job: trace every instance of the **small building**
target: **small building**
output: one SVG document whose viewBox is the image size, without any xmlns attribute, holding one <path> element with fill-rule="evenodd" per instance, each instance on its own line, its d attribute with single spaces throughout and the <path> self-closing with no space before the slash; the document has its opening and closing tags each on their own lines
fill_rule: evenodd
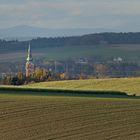
<svg viewBox="0 0 140 140">
<path fill-rule="evenodd" d="M 4 79 L 7 75 L 6 73 L 0 73 L 0 79 Z"/>
<path fill-rule="evenodd" d="M 29 43 L 28 51 L 28 55 L 26 61 L 26 77 L 30 77 L 34 72 L 35 68 L 33 62 L 33 57 L 32 56 L 30 44 Z"/>
<path fill-rule="evenodd" d="M 122 62 L 124 60 L 120 57 L 116 58 L 114 58 L 113 61 L 116 62 Z"/>
</svg>

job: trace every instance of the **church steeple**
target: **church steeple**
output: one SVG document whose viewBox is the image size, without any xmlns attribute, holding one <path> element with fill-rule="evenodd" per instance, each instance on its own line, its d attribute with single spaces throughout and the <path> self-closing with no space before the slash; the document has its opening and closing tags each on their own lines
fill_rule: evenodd
<svg viewBox="0 0 140 140">
<path fill-rule="evenodd" d="M 30 44 L 29 42 L 28 51 L 28 56 L 26 60 L 28 61 L 26 62 L 30 62 L 33 61 L 31 50 Z"/>
<path fill-rule="evenodd" d="M 34 72 L 34 67 L 32 55 L 31 50 L 30 44 L 29 42 L 28 51 L 28 55 L 26 61 L 27 59 L 26 64 L 26 77 L 27 77 L 31 76 Z"/>
</svg>

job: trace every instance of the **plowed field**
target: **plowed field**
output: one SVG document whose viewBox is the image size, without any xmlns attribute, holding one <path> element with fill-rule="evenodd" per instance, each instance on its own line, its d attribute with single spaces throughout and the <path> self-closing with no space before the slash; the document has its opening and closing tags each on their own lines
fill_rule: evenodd
<svg viewBox="0 0 140 140">
<path fill-rule="evenodd" d="M 106 140 L 110 139 L 115 140 L 140 140 L 140 100 L 136 99 L 135 100 L 129 99 L 113 99 L 81 97 L 62 97 L 40 96 L 8 95 L 0 94 L 0 140 L 102 140 Z"/>
</svg>

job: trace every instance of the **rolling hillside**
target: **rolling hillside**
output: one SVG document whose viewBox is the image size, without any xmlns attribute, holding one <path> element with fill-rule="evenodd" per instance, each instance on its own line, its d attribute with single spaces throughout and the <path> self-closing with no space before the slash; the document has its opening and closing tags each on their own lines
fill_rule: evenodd
<svg viewBox="0 0 140 140">
<path fill-rule="evenodd" d="M 111 45 L 102 45 L 84 46 L 75 46 L 59 47 L 33 48 L 32 46 L 32 51 L 34 59 L 34 60 L 42 58 L 44 58 L 45 61 L 54 60 L 61 60 L 74 59 L 82 57 L 86 57 L 87 58 L 92 59 L 96 62 L 97 61 L 112 61 L 114 57 L 115 58 L 118 57 L 122 57 L 124 61 L 129 62 L 138 62 L 139 64 L 140 54 L 140 44 L 119 44 L 117 45 L 113 44 Z M 0 63 L 4 62 L 8 62 L 12 61 L 13 62 L 17 62 L 17 61 L 21 63 L 25 62 L 26 56 L 27 58 L 27 52 L 28 44 L 25 50 L 6 51 L 5 53 L 1 53 L 0 58 Z"/>
<path fill-rule="evenodd" d="M 51 82 L 47 82 L 37 83 L 24 86 L 26 87 L 41 88 L 58 89 L 66 89 L 83 90 L 97 90 L 116 91 L 120 91 L 128 93 L 130 95 L 137 94 L 135 95 L 140 96 L 140 78 L 121 78 L 115 79 L 116 78 L 112 79 L 99 79 L 81 80 L 63 81 Z"/>
<path fill-rule="evenodd" d="M 44 63 L 44 65 L 50 61 L 55 61 L 77 60 L 80 58 L 86 58 L 92 62 L 111 62 L 115 58 L 121 57 L 123 60 L 123 62 L 134 63 L 140 63 L 140 43 L 139 39 L 140 37 L 139 33 L 128 33 L 124 34 L 110 33 L 104 33 L 100 34 L 95 34 L 73 37 L 69 37 L 47 38 L 39 38 L 31 40 L 30 40 L 34 61 L 34 63 L 38 65 L 37 62 L 42 61 L 39 63 Z M 24 67 L 25 62 L 26 60 L 29 41 L 8 41 L 0 40 L 0 73 L 18 71 L 18 65 L 22 65 Z M 13 68 L 13 65 L 17 66 Z M 23 71 L 25 70 L 23 67 Z"/>
<path fill-rule="evenodd" d="M 42 57 L 50 60 L 54 59 L 58 60 L 67 59 L 72 59 L 82 57 L 92 58 L 96 61 L 105 60 L 111 61 L 114 57 L 121 57 L 126 61 L 136 61 L 138 62 L 140 58 L 140 33 L 100 33 L 98 34 L 92 34 L 80 36 L 66 37 L 46 38 L 47 37 L 42 38 L 38 38 L 30 40 L 30 43 L 32 48 L 33 54 L 40 53 L 41 53 L 40 59 Z M 20 52 L 21 53 L 26 53 L 28 47 L 29 41 L 19 41 L 15 40 L 11 41 L 0 40 L 0 52 L 1 56 L 3 53 L 3 58 L 6 58 L 8 62 L 10 60 L 11 60 L 13 55 L 17 56 L 17 58 L 13 58 L 15 61 L 18 57 L 19 59 Z M 11 57 L 8 60 L 6 56 L 7 56 L 8 53 L 9 57 L 11 53 Z M 20 58 L 22 58 L 22 61 L 25 57 L 27 57 L 22 55 Z M 0 59 L 0 63 L 4 61 L 4 59 Z"/>
</svg>

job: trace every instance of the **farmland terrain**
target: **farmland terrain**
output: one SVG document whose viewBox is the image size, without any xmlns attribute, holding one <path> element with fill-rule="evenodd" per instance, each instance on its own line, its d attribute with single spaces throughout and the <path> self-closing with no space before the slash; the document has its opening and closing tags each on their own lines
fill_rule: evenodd
<svg viewBox="0 0 140 140">
<path fill-rule="evenodd" d="M 110 67 L 112 63 L 116 63 L 112 60 L 115 60 L 117 58 L 121 58 L 122 62 L 121 65 L 127 66 L 125 67 L 125 69 L 128 65 L 130 70 L 130 66 L 131 68 L 130 72 L 138 73 L 137 72 L 140 65 L 140 44 L 139 33 L 129 34 L 130 33 L 122 34 L 112 33 L 114 34 L 109 33 L 105 34 L 95 34 L 73 37 L 68 37 L 46 38 L 39 38 L 28 41 L 19 41 L 15 40 L 11 41 L 0 40 L 0 73 L 7 73 L 16 72 L 20 70 L 25 71 L 25 64 L 27 55 L 27 51 L 29 43 L 30 41 L 33 56 L 34 64 L 37 66 L 49 67 L 49 65 L 54 65 L 54 61 L 59 61 L 63 64 L 67 62 L 76 62 L 81 58 L 87 60 L 88 64 L 88 65 L 92 65 L 96 63 L 104 63 L 109 65 Z M 137 70 L 132 70 L 132 68 L 137 68 Z M 15 65 L 16 67 L 13 66 Z"/>
<path fill-rule="evenodd" d="M 116 58 L 121 57 L 124 63 L 132 64 L 135 63 L 140 64 L 139 60 L 140 58 L 140 45 L 138 44 L 111 44 L 107 45 L 95 45 L 91 46 L 87 45 L 81 46 L 76 46 L 48 47 L 40 47 L 36 48 L 32 47 L 32 51 L 34 62 L 37 66 L 43 65 L 46 66 L 46 64 L 51 63 L 53 64 L 53 61 L 67 61 L 72 60 L 76 61 L 80 58 L 87 58 L 89 61 L 89 65 L 90 63 L 105 62 L 113 62 L 113 59 Z M 22 66 L 22 70 L 25 71 L 25 64 L 27 55 L 27 51 L 28 45 L 22 50 L 14 50 L 0 51 L 0 73 L 5 72 L 13 72 L 18 71 L 18 66 Z M 15 65 L 17 67 L 12 67 Z"/>
<path fill-rule="evenodd" d="M 32 51 L 34 59 L 34 60 L 42 58 L 46 61 L 55 60 L 60 60 L 77 59 L 81 57 L 84 57 L 90 59 L 94 59 L 94 61 L 111 61 L 114 59 L 112 58 L 121 57 L 126 62 L 139 62 L 140 55 L 139 54 L 140 48 L 140 44 L 112 44 L 106 45 L 108 44 L 104 45 L 91 45 L 75 46 L 71 46 L 53 47 L 40 47 L 36 48 L 32 47 Z M 12 60 L 12 62 L 24 62 L 27 56 L 27 54 L 28 44 L 25 49 L 24 47 L 22 50 L 18 50 L 2 51 L 0 52 L 1 56 L 0 63 L 4 62 L 8 62 Z"/>
<path fill-rule="evenodd" d="M 0 39 L 0 73 L 11 72 L 15 72 L 19 71 L 18 66 L 24 71 L 24 66 L 26 59 L 27 55 L 27 51 L 29 43 L 30 42 L 32 50 L 34 61 L 35 64 L 39 66 L 43 64 L 45 67 L 50 61 L 50 63 L 56 61 L 67 61 L 65 62 L 72 60 L 77 62 L 80 58 L 86 58 L 90 64 L 103 62 L 106 63 L 112 63 L 114 59 L 122 57 L 123 62 L 130 66 L 130 64 L 133 68 L 133 64 L 137 64 L 139 67 L 140 51 L 140 33 L 100 33 L 98 34 L 92 34 L 79 36 L 67 37 L 61 37 L 47 38 L 45 37 L 33 39 L 29 41 L 20 41 L 16 40 L 8 41 Z M 17 65 L 14 68 L 13 65 Z"/>
<path fill-rule="evenodd" d="M 125 92 L 130 95 L 134 95 L 140 96 L 140 78 L 111 78 L 107 79 L 97 79 L 79 80 L 74 80 L 60 81 L 46 82 L 31 84 L 22 87 L 39 88 L 58 89 L 62 89 L 85 90 L 104 91 L 118 91 Z"/>
<path fill-rule="evenodd" d="M 46 96 L 16 95 L 4 94 L 0 93 L 0 138 L 3 140 L 24 140 L 22 139 L 31 140 L 84 140 L 88 139 L 89 140 L 97 139 L 102 140 L 106 139 L 119 140 L 129 140 L 127 139 L 136 140 L 140 140 L 140 100 L 126 99 L 114 99 L 100 98 L 78 97 L 56 97 Z"/>
</svg>

